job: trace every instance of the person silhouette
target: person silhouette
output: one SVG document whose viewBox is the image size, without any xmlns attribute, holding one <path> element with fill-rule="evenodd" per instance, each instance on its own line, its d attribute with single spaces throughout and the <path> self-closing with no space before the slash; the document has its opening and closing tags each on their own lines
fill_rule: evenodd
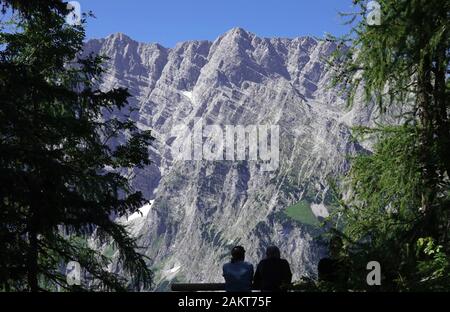
<svg viewBox="0 0 450 312">
<path fill-rule="evenodd" d="M 288 261 L 280 258 L 280 251 L 278 247 L 274 246 L 271 246 L 266 249 L 266 258 L 260 261 L 257 267 L 253 282 L 254 287 L 262 291 L 270 291 L 274 292 L 285 291 L 286 287 L 290 285 L 292 279 L 292 275 Z"/>
<path fill-rule="evenodd" d="M 225 280 L 225 290 L 228 292 L 250 292 L 252 289 L 252 279 L 254 271 L 253 265 L 245 261 L 245 249 L 241 246 L 235 246 L 231 251 L 231 261 L 223 265 L 223 276 Z"/>
<path fill-rule="evenodd" d="M 342 239 L 338 236 L 334 236 L 330 239 L 329 246 L 329 257 L 323 258 L 319 261 L 318 266 L 318 277 L 319 281 L 325 282 L 331 284 L 334 288 L 341 289 L 345 289 L 348 281 L 349 275 L 349 270 L 346 257 L 343 254 L 343 244 Z"/>
</svg>

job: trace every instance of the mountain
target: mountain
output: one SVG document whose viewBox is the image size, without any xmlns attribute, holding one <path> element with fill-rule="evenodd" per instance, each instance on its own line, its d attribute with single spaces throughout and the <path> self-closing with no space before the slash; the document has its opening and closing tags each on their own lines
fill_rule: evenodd
<svg viewBox="0 0 450 312">
<path fill-rule="evenodd" d="M 366 126 L 374 113 L 373 107 L 360 104 L 348 109 L 343 98 L 330 86 L 331 74 L 326 68 L 325 59 L 337 48 L 334 43 L 306 37 L 292 39 L 280 38 L 261 38 L 240 28 L 234 28 L 213 41 L 191 41 L 179 43 L 173 48 L 166 48 L 158 44 L 139 43 L 120 33 L 102 39 L 86 41 L 85 52 L 103 54 L 109 57 L 101 87 L 106 89 L 119 86 L 128 87 L 132 96 L 129 105 L 136 110 L 131 116 L 142 129 L 152 129 L 157 140 L 151 148 L 152 165 L 145 169 L 133 171 L 133 186 L 143 192 L 152 201 L 142 209 L 142 213 L 117 221 L 127 223 L 131 232 L 139 237 L 140 245 L 153 262 L 156 286 L 163 291 L 171 281 L 197 282 L 222 282 L 221 265 L 227 260 L 230 249 L 237 243 L 245 247 L 247 260 L 255 264 L 264 256 L 265 247 L 273 243 L 281 248 L 282 256 L 290 262 L 295 280 L 304 275 L 315 276 L 318 259 L 326 253 L 317 224 L 332 208 L 329 178 L 342 176 L 349 168 L 348 156 L 364 149 L 351 135 L 350 126 L 358 124 Z M 179 125 L 186 125 L 190 130 L 198 119 L 206 125 L 226 126 L 277 125 L 279 129 L 279 163 L 270 170 L 262 170 L 262 162 L 252 160 L 228 161 L 186 161 L 178 157 L 175 148 L 189 139 L 189 133 L 173 134 Z M 100 246 L 114 260 L 117 256 L 112 245 Z M 110 269 L 117 271 L 121 269 L 115 260 Z"/>
</svg>

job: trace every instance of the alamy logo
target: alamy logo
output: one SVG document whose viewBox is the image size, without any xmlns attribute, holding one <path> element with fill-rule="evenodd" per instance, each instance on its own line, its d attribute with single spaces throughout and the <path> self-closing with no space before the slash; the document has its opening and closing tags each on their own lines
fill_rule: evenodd
<svg viewBox="0 0 450 312">
<path fill-rule="evenodd" d="M 379 262 L 375 261 L 371 261 L 367 264 L 366 269 L 370 271 L 367 276 L 366 281 L 369 286 L 380 286 L 381 284 L 381 266 Z"/>
<path fill-rule="evenodd" d="M 223 160 L 234 161 L 260 161 L 262 171 L 273 171 L 277 169 L 279 165 L 279 125 L 249 125 L 245 126 L 239 125 L 227 125 L 223 126 L 217 125 L 205 125 L 201 118 L 197 118 L 191 128 L 187 125 L 182 124 L 174 127 L 171 132 L 171 136 L 175 138 L 172 148 L 172 153 L 175 160 L 181 160 L 188 161 L 192 160 L 219 161 Z"/>
<path fill-rule="evenodd" d="M 381 25 L 381 8 L 380 4 L 376 1 L 369 1 L 367 5 L 367 12 L 366 21 L 369 26 L 377 26 Z"/>
<path fill-rule="evenodd" d="M 66 17 L 65 19 L 66 23 L 73 26 L 74 25 L 80 25 L 81 23 L 81 6 L 79 2 L 77 1 L 71 1 L 67 3 L 67 8 L 70 12 Z"/>
<path fill-rule="evenodd" d="M 80 287 L 81 283 L 81 269 L 80 264 L 76 261 L 71 261 L 67 264 L 66 271 L 66 280 L 68 285 L 71 286 L 75 285 Z"/>
</svg>

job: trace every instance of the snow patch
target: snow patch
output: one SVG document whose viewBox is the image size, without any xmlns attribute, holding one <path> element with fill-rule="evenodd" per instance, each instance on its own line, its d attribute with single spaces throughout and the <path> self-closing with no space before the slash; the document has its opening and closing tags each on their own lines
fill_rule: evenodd
<svg viewBox="0 0 450 312">
<path fill-rule="evenodd" d="M 178 266 L 176 266 L 166 272 L 173 274 L 171 273 L 175 273 L 178 272 L 181 267 L 179 264 Z"/>
<path fill-rule="evenodd" d="M 191 91 L 182 91 L 181 93 L 186 97 L 192 102 L 193 102 L 193 92 Z"/>
<path fill-rule="evenodd" d="M 167 280 L 172 280 L 174 279 L 181 268 L 181 265 L 176 265 L 172 268 L 167 270 L 163 270 L 161 273 L 161 275 L 162 279 Z"/>
<path fill-rule="evenodd" d="M 315 203 L 311 204 L 311 209 L 314 214 L 316 217 L 320 217 L 325 218 L 329 216 L 329 213 L 327 209 L 323 203 L 319 204 L 313 204 Z"/>
<path fill-rule="evenodd" d="M 138 211 L 137 211 L 128 217 L 127 220 L 129 222 L 139 218 L 145 218 L 149 212 L 154 201 L 155 200 L 151 200 L 150 203 L 149 203 L 138 209 Z"/>
<path fill-rule="evenodd" d="M 348 126 L 352 126 L 354 118 L 355 118 L 355 110 L 351 110 L 341 116 L 337 121 L 343 123 Z"/>
</svg>

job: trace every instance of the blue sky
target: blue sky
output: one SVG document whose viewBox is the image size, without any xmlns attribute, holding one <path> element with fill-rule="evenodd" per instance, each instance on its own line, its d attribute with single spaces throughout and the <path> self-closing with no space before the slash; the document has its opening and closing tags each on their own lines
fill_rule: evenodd
<svg viewBox="0 0 450 312">
<path fill-rule="evenodd" d="M 100 38 L 116 32 L 122 32 L 139 41 L 146 42 L 157 42 L 167 47 L 173 47 L 177 42 L 195 39 L 200 40 L 213 40 L 233 27 L 241 27 L 263 37 L 295 37 L 304 35 L 323 36 L 326 32 L 338 35 L 346 33 L 347 28 L 343 25 L 338 13 L 351 11 L 352 5 L 350 0 L 201 0 L 79 0 L 83 12 L 91 10 L 96 15 L 96 19 L 88 19 L 87 38 Z"/>
</svg>

